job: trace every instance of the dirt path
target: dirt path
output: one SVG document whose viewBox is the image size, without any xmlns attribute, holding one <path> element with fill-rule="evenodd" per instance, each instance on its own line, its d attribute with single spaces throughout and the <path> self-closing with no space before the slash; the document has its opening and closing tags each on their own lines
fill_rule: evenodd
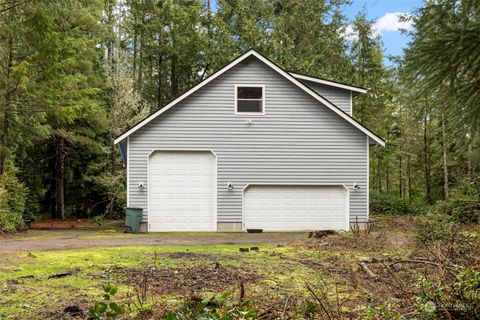
<svg viewBox="0 0 480 320">
<path fill-rule="evenodd" d="M 31 230 L 31 231 L 6 237 L 0 235 L 0 253 L 30 251 L 59 250 L 95 247 L 139 246 L 206 245 L 272 243 L 283 244 L 302 239 L 306 239 L 307 233 L 265 233 L 259 234 L 237 233 L 163 233 L 141 234 L 124 234 L 115 230 Z"/>
</svg>

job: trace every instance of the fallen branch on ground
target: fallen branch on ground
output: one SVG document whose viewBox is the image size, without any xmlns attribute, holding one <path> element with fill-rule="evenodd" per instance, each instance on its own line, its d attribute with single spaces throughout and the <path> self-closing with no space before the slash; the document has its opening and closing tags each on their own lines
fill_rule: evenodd
<svg viewBox="0 0 480 320">
<path fill-rule="evenodd" d="M 376 280 L 378 279 L 378 276 L 370 270 L 366 264 L 366 262 L 362 261 L 360 262 L 359 263 L 359 264 L 362 268 L 367 274 L 370 277 Z"/>
</svg>

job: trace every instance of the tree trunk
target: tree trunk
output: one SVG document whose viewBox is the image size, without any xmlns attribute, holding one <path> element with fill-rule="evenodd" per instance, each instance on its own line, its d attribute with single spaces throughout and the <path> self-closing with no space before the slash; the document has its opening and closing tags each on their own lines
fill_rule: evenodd
<svg viewBox="0 0 480 320">
<path fill-rule="evenodd" d="M 399 154 L 399 195 L 402 199 L 404 197 L 403 186 L 403 171 L 402 164 L 403 160 L 402 158 L 402 154 Z"/>
<path fill-rule="evenodd" d="M 56 184 L 56 194 L 55 198 L 56 210 L 56 218 L 65 219 L 64 204 L 64 168 L 65 162 L 64 164 L 65 158 L 65 139 L 61 136 L 57 136 L 56 147 L 56 172 L 55 176 Z"/>
<path fill-rule="evenodd" d="M 425 114 L 424 119 L 424 130 L 423 134 L 424 138 L 423 140 L 424 144 L 423 148 L 424 148 L 424 162 L 425 182 L 426 201 L 428 204 L 432 204 L 431 185 L 430 159 L 428 143 L 428 116 L 429 115 Z"/>
<path fill-rule="evenodd" d="M 112 141 L 111 152 L 111 173 L 112 177 L 111 190 L 111 196 L 109 204 L 109 219 L 113 221 L 114 204 L 116 196 L 116 150 L 115 146 Z"/>
<path fill-rule="evenodd" d="M 410 203 L 412 196 L 412 185 L 411 168 L 411 156 L 409 153 L 407 160 L 407 169 L 408 187 L 408 200 Z"/>
<path fill-rule="evenodd" d="M 139 39 L 140 37 L 140 42 L 139 40 L 137 51 L 138 49 L 138 57 L 139 55 L 138 63 L 137 90 L 140 91 L 142 90 L 143 86 L 143 44 L 144 36 L 143 32 L 140 32 Z M 142 27 L 145 23 L 145 17 L 142 17 Z"/>
<path fill-rule="evenodd" d="M 159 51 L 158 56 L 158 75 L 157 94 L 157 106 L 160 110 L 163 106 L 162 85 L 162 72 L 163 58 L 161 53 Z M 159 35 L 158 46 L 160 49 L 161 45 L 161 35 Z"/>
<path fill-rule="evenodd" d="M 442 112 L 441 116 L 442 136 L 443 161 L 444 184 L 444 199 L 448 201 L 449 195 L 449 174 L 448 170 L 447 151 L 447 147 L 446 126 L 444 113 Z"/>
<path fill-rule="evenodd" d="M 386 166 L 386 189 L 387 193 L 390 193 L 390 171 L 389 164 L 387 161 Z"/>
<path fill-rule="evenodd" d="M 380 194 L 382 191 L 382 185 L 381 174 L 380 161 L 380 157 L 378 154 L 377 159 L 377 170 L 378 190 Z"/>
<path fill-rule="evenodd" d="M 473 181 L 474 174 L 473 173 L 473 159 L 472 161 L 473 155 L 473 146 L 472 148 L 473 140 L 472 131 L 473 130 L 469 129 L 469 133 L 467 151 L 467 167 L 468 165 L 467 171 L 469 183 Z"/>
<path fill-rule="evenodd" d="M 3 115 L 4 118 L 3 121 L 2 144 L 0 162 L 0 174 L 5 176 L 6 172 L 7 162 L 9 142 L 10 111 L 11 105 L 11 90 L 8 85 L 10 78 L 10 74 L 13 62 L 13 40 L 11 36 L 9 36 L 8 45 L 8 52 L 6 73 L 5 76 L 5 80 L 7 84 L 5 90 L 5 99 Z"/>
<path fill-rule="evenodd" d="M 171 93 L 172 99 L 176 97 L 178 93 L 178 88 L 177 69 L 177 58 L 176 54 L 173 54 L 171 57 Z"/>
<path fill-rule="evenodd" d="M 133 74 L 135 78 L 135 83 L 138 84 L 137 65 L 137 43 L 138 39 L 137 22 L 137 13 L 135 13 L 134 16 L 134 27 L 133 46 Z"/>
<path fill-rule="evenodd" d="M 110 64 L 113 60 L 114 40 L 113 35 L 115 31 L 113 25 L 112 26 L 113 20 L 113 13 L 114 7 L 113 9 L 114 4 L 110 1 L 107 1 L 105 8 L 107 12 L 107 25 L 109 32 L 111 32 L 108 37 L 107 42 L 107 63 Z"/>
<path fill-rule="evenodd" d="M 171 99 L 175 98 L 178 94 L 179 87 L 178 80 L 178 73 L 177 69 L 178 57 L 175 51 L 171 55 L 171 71 L 170 77 L 171 83 Z M 171 36 L 172 48 L 175 48 L 176 42 L 175 38 L 175 34 L 173 24 L 171 27 Z"/>
</svg>

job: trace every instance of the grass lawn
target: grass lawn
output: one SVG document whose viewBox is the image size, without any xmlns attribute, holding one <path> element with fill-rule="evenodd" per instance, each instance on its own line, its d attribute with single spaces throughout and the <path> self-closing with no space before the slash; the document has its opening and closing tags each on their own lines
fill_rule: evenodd
<svg viewBox="0 0 480 320">
<path fill-rule="evenodd" d="M 318 239 L 307 239 L 280 246 L 273 244 L 182 246 L 148 246 L 77 249 L 73 250 L 8 253 L 1 257 L 0 272 L 0 319 L 74 319 L 76 307 L 85 314 L 102 295 L 102 287 L 110 283 L 119 289 L 115 300 L 127 308 L 129 313 L 140 318 L 157 318 L 194 296 L 206 297 L 230 291 L 232 302 L 239 301 L 240 295 L 267 318 L 307 318 L 313 302 L 324 304 L 331 316 L 352 317 L 366 316 L 372 312 L 370 308 L 391 308 L 406 312 L 412 307 L 412 288 L 426 267 L 406 265 L 394 269 L 395 276 L 391 276 L 392 270 L 383 263 L 371 264 L 369 268 L 377 277 L 373 279 L 361 265 L 361 261 L 378 260 L 385 261 L 406 259 L 419 250 L 413 237 L 417 222 L 413 218 L 399 217 L 380 217 L 374 232 L 369 235 L 356 236 L 349 232 Z M 241 253 L 239 248 L 249 248 L 255 246 L 259 249 Z M 103 232 L 93 236 L 103 237 L 108 235 Z"/>
</svg>

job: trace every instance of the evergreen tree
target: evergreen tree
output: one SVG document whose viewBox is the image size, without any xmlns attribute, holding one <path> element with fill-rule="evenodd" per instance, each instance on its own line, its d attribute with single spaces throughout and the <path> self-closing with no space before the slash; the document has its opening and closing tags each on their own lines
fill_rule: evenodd
<svg viewBox="0 0 480 320">
<path fill-rule="evenodd" d="M 452 113 L 461 123 L 470 122 L 475 129 L 480 119 L 480 69 L 480 1 L 434 0 L 426 2 L 425 6 L 412 18 L 415 28 L 411 35 L 413 39 L 405 53 L 405 59 L 410 81 L 414 83 L 426 95 L 434 95 L 441 91 L 444 95 L 444 101 L 446 108 L 452 109 Z"/>
<path fill-rule="evenodd" d="M 55 218 L 65 218 L 65 187 L 66 157 L 72 156 L 76 146 L 82 146 L 94 153 L 100 149 L 99 138 L 106 128 L 107 119 L 102 92 L 102 71 L 100 63 L 101 53 L 97 48 L 99 43 L 97 36 L 104 30 L 100 23 L 103 6 L 101 0 L 78 1 L 39 1 L 32 4 L 30 14 L 26 24 L 27 28 L 26 32 L 28 44 L 34 48 L 27 63 L 31 66 L 29 73 L 35 80 L 28 89 L 36 105 L 43 107 L 50 131 L 46 142 L 54 146 L 55 176 L 54 180 L 55 206 Z"/>
</svg>

